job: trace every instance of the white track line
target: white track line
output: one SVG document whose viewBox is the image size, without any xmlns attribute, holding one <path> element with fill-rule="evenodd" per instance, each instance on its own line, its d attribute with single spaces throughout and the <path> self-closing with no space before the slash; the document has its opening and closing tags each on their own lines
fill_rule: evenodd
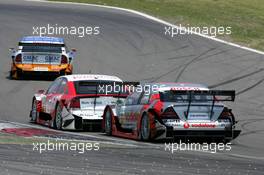
<svg viewBox="0 0 264 175">
<path fill-rule="evenodd" d="M 65 4 L 80 5 L 84 5 L 88 6 L 105 8 L 112 9 L 129 12 L 135 14 L 142 16 L 146 18 L 168 26 L 176 28 L 176 29 L 190 32 L 189 30 L 185 29 L 182 28 L 176 25 L 172 24 L 168 22 L 157 18 L 141 12 L 134 10 L 123 8 L 111 6 L 102 5 L 90 4 L 85 3 L 69 2 L 48 1 L 46 0 L 25 0 L 23 1 L 37 2 L 41 2 L 59 4 Z M 196 32 L 192 32 L 192 34 L 198 35 L 198 36 L 206 38 L 212 40 L 228 45 L 242 49 L 253 52 L 259 54 L 264 55 L 264 52 L 262 51 L 261 51 L 236 44 L 231 42 L 226 41 L 213 37 L 201 34 Z"/>
<path fill-rule="evenodd" d="M 54 132 L 66 134 L 76 136 L 89 137 L 97 139 L 109 140 L 107 141 L 101 141 L 99 142 L 115 145 L 131 146 L 135 147 L 146 146 L 150 146 L 154 148 L 160 148 L 160 146 L 154 145 L 149 143 L 139 142 L 133 140 L 129 140 L 121 138 L 114 138 L 103 136 L 98 136 L 87 134 L 77 133 L 68 131 L 56 130 L 49 128 L 44 126 L 31 124 L 27 124 L 15 122 L 3 120 L 0 120 L 0 122 L 7 123 L 10 129 L 10 124 L 12 124 L 17 127 L 18 126 L 22 126 L 31 128 L 44 129 L 42 130 L 52 131 Z M 74 139 L 67 139 L 70 140 L 76 140 Z M 117 141 L 115 142 L 109 142 L 111 141 Z M 117 143 L 119 142 L 124 142 L 122 143 Z M 60 139 L 59 137 L 58 139 Z"/>
</svg>

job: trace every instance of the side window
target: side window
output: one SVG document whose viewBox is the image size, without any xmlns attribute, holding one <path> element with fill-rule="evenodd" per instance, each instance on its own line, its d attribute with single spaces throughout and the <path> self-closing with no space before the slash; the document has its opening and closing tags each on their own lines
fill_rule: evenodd
<svg viewBox="0 0 264 175">
<path fill-rule="evenodd" d="M 67 87 L 67 79 L 63 78 L 61 82 L 60 80 L 60 85 L 59 86 L 56 90 L 56 93 L 59 94 L 63 94 L 65 91 Z"/>
<path fill-rule="evenodd" d="M 61 78 L 57 79 L 50 85 L 50 86 L 47 91 L 47 94 L 53 94 L 57 92 L 57 90 L 59 87 L 61 80 Z"/>
<path fill-rule="evenodd" d="M 139 98 L 140 98 L 142 93 L 136 92 L 131 95 L 132 101 L 132 105 L 136 105 L 139 104 Z"/>
<path fill-rule="evenodd" d="M 149 102 L 149 100 L 151 95 L 152 94 L 148 93 L 145 92 L 142 97 L 140 101 L 140 104 L 148 104 Z"/>
</svg>

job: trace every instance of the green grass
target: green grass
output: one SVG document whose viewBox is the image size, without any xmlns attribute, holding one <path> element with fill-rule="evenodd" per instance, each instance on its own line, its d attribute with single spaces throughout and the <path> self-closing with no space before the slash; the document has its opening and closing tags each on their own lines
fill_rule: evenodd
<svg viewBox="0 0 264 175">
<path fill-rule="evenodd" d="M 14 134 L 12 134 L 0 132 L 0 144 L 15 144 L 28 145 L 32 145 L 34 141 L 35 142 L 39 142 L 47 139 L 34 138 L 30 137 L 26 137 L 18 136 Z"/>
<path fill-rule="evenodd" d="M 56 0 L 59 1 L 70 1 L 86 3 L 107 5 L 120 7 L 137 10 L 157 17 L 168 21 L 177 25 L 181 24 L 187 26 L 187 25 L 192 26 L 207 27 L 214 26 L 218 27 L 221 26 L 228 27 L 228 26 L 232 27 L 232 35 L 221 35 L 216 37 L 260 50 L 264 50 L 264 0 L 188 0 L 190 1 L 184 0 Z"/>
</svg>

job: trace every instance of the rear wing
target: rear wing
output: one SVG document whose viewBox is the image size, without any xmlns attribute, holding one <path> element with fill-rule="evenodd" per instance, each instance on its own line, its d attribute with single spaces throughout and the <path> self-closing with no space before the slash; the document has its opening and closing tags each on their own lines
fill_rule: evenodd
<svg viewBox="0 0 264 175">
<path fill-rule="evenodd" d="M 211 99 L 205 99 L 208 101 L 234 101 L 235 99 L 235 90 L 196 90 L 192 91 L 188 90 L 172 90 L 175 94 L 180 95 L 186 95 L 191 97 L 195 95 L 213 96 L 213 98 Z M 195 101 L 199 101 L 199 99 L 195 99 Z M 190 100 L 193 98 L 187 98 Z M 205 100 L 201 99 L 201 102 Z"/>
<path fill-rule="evenodd" d="M 211 118 L 213 114 L 215 103 L 215 102 L 226 101 L 232 101 L 232 103 L 235 99 L 235 90 L 191 90 L 193 91 L 187 90 L 167 90 L 173 92 L 174 95 L 184 95 L 185 97 L 184 101 L 188 103 L 187 111 L 186 112 L 186 116 L 190 115 L 189 114 L 190 109 L 192 101 L 193 102 L 212 102 L 211 108 L 210 117 Z M 164 95 L 161 91 L 160 93 L 160 97 L 161 99 L 164 98 Z M 194 98 L 198 96 L 200 97 L 198 98 Z M 204 99 L 203 97 L 204 95 Z"/>
</svg>

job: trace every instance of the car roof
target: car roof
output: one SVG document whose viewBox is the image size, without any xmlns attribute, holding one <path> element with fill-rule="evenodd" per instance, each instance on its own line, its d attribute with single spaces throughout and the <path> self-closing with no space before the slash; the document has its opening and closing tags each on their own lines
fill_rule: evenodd
<svg viewBox="0 0 264 175">
<path fill-rule="evenodd" d="M 26 36 L 20 39 L 22 40 L 18 41 L 21 43 L 43 43 L 58 44 L 64 44 L 64 40 L 63 38 L 55 37 L 39 36 Z"/>
<path fill-rule="evenodd" d="M 155 90 L 159 91 L 162 91 L 174 89 L 175 90 L 209 90 L 209 89 L 206 85 L 195 83 L 178 82 L 160 82 L 156 83 L 148 83 L 144 84 L 144 86 L 148 86 L 156 88 L 159 88 Z"/>
<path fill-rule="evenodd" d="M 68 81 L 74 81 L 72 82 L 77 81 L 109 81 L 122 82 L 122 81 L 119 77 L 115 76 L 106 75 L 98 74 L 72 74 L 74 75 L 69 75 L 63 76 L 61 77 L 65 77 Z"/>
</svg>

